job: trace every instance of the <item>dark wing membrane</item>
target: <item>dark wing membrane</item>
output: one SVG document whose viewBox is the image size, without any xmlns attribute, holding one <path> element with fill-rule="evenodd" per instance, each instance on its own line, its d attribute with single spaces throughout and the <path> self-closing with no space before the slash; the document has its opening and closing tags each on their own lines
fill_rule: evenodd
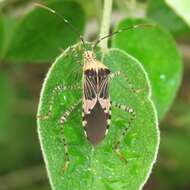
<svg viewBox="0 0 190 190">
<path fill-rule="evenodd" d="M 94 145 L 98 144 L 105 137 L 106 131 L 108 127 L 109 113 L 105 113 L 102 107 L 98 101 L 97 100 L 96 104 L 90 113 L 91 114 L 86 114 L 84 113 L 83 121 L 85 121 L 84 124 L 83 124 L 89 141 Z"/>
</svg>

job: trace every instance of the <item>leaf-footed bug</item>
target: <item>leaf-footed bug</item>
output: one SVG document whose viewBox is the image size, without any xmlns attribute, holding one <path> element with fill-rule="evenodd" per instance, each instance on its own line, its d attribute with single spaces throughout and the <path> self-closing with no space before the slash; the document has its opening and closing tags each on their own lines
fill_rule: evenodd
<svg viewBox="0 0 190 190">
<path fill-rule="evenodd" d="M 100 41 L 110 37 L 121 32 L 141 27 L 152 27 L 152 24 L 141 24 L 128 27 L 118 31 L 112 33 L 99 39 L 91 46 L 91 50 L 87 50 L 85 41 L 76 28 L 66 19 L 62 15 L 58 13 L 54 10 L 41 4 L 36 5 L 47 10 L 52 13 L 58 17 L 64 22 L 66 23 L 79 35 L 84 49 L 82 69 L 83 69 L 82 84 L 81 86 L 72 86 L 58 85 L 52 90 L 52 94 L 50 99 L 48 111 L 47 115 L 40 115 L 38 119 L 46 120 L 50 118 L 52 114 L 52 111 L 56 94 L 58 92 L 73 90 L 82 90 L 83 96 L 80 100 L 75 103 L 67 110 L 63 114 L 60 118 L 59 122 L 61 126 L 62 130 L 62 138 L 64 146 L 65 153 L 65 157 L 64 172 L 66 171 L 69 165 L 69 152 L 65 137 L 64 136 L 64 124 L 68 121 L 69 117 L 81 102 L 83 110 L 82 115 L 82 124 L 84 128 L 84 132 L 88 139 L 90 143 L 94 146 L 101 142 L 104 138 L 108 132 L 109 127 L 111 122 L 111 106 L 119 109 L 130 114 L 130 118 L 127 125 L 122 132 L 121 138 L 114 144 L 113 150 L 116 152 L 120 159 L 126 161 L 125 157 L 123 155 L 120 150 L 120 145 L 123 139 L 127 135 L 127 130 L 136 116 L 135 111 L 131 107 L 110 101 L 109 85 L 112 79 L 121 75 L 130 86 L 132 91 L 136 92 L 131 83 L 127 75 L 121 71 L 118 71 L 112 74 L 108 67 L 96 58 L 95 51 L 94 51 Z"/>
</svg>

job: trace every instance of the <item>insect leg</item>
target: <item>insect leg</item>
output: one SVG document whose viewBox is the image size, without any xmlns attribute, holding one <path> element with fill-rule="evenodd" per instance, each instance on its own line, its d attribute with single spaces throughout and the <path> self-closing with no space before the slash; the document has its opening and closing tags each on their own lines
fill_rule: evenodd
<svg viewBox="0 0 190 190">
<path fill-rule="evenodd" d="M 63 85 L 59 85 L 57 86 L 53 89 L 53 90 L 50 100 L 49 104 L 48 111 L 47 115 L 38 115 L 37 118 L 44 120 L 46 120 L 50 118 L 52 114 L 53 105 L 55 98 L 58 93 L 70 90 L 79 90 L 83 88 L 79 85 L 67 86 Z"/>
<path fill-rule="evenodd" d="M 63 167 L 63 174 L 66 171 L 69 165 L 69 158 L 68 147 L 64 133 L 64 124 L 67 120 L 68 118 L 71 114 L 76 108 L 80 103 L 81 101 L 80 99 L 78 102 L 73 104 L 68 110 L 64 112 L 62 116 L 60 118 L 59 123 L 61 127 L 61 134 L 62 140 L 64 147 L 65 159 L 65 163 Z"/>
<path fill-rule="evenodd" d="M 110 80 L 111 80 L 117 77 L 121 76 L 126 80 L 129 85 L 131 89 L 134 93 L 138 93 L 139 90 L 138 90 L 134 88 L 132 83 L 128 77 L 127 74 L 126 74 L 121 71 L 119 71 L 112 73 L 110 76 Z"/>
<path fill-rule="evenodd" d="M 123 130 L 120 138 L 116 143 L 113 148 L 115 149 L 113 150 L 117 153 L 121 160 L 124 160 L 126 163 L 127 161 L 124 156 L 121 152 L 120 150 L 120 146 L 123 140 L 126 136 L 128 131 L 129 126 L 130 127 L 136 116 L 136 114 L 134 110 L 130 107 L 129 106 L 116 103 L 113 103 L 112 101 L 112 106 L 130 114 L 130 117 L 127 125 Z"/>
<path fill-rule="evenodd" d="M 109 112 L 107 123 L 107 127 L 105 135 L 106 136 L 108 132 L 110 126 L 111 120 L 111 107 L 110 105 Z"/>
</svg>

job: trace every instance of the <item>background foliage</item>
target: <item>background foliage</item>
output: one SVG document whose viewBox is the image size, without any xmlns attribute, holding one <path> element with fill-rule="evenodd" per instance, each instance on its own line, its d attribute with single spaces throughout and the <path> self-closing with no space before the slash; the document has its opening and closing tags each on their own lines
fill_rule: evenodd
<svg viewBox="0 0 190 190">
<path fill-rule="evenodd" d="M 50 14 L 41 10 L 33 10 L 33 0 L 6 0 L 0 2 L 0 55 L 1 59 L 0 64 L 0 104 L 1 108 L 0 113 L 0 146 L 2 153 L 0 159 L 0 189 L 5 190 L 22 190 L 26 189 L 37 190 L 50 189 L 46 175 L 36 132 L 36 123 L 35 118 L 41 85 L 43 80 L 52 60 L 67 46 L 77 42 L 77 36 L 65 28 L 67 27 Z M 153 171 L 152 175 L 144 189 L 147 190 L 151 189 L 158 190 L 162 189 L 169 190 L 186 190 L 190 189 L 189 163 L 190 155 L 188 150 L 190 145 L 190 122 L 189 117 L 190 95 L 188 90 L 190 81 L 189 75 L 190 71 L 189 61 L 190 62 L 189 48 L 190 40 L 189 18 L 190 8 L 186 1 L 180 1 L 181 5 L 176 6 L 175 1 L 154 0 L 146 1 L 137 1 L 135 8 L 131 6 L 130 1 L 122 0 L 115 0 L 114 5 L 113 23 L 119 26 L 121 19 L 131 16 L 145 17 L 145 15 L 150 19 L 159 24 L 166 30 L 171 33 L 166 36 L 172 35 L 177 44 L 177 51 L 180 51 L 183 57 L 183 61 L 184 73 L 182 83 L 177 96 L 173 104 L 170 97 L 167 108 L 168 112 L 162 115 L 162 120 L 160 120 L 161 138 L 161 144 L 158 161 Z M 66 16 L 78 28 L 80 33 L 86 31 L 85 36 L 89 39 L 95 39 L 98 30 L 100 17 L 101 3 L 94 1 L 74 0 L 74 2 L 69 0 L 46 0 L 54 4 L 66 4 L 72 8 Z M 174 62 L 169 61 L 168 70 L 173 70 Z M 131 38 L 128 37 L 136 34 L 131 32 L 125 34 L 130 43 Z M 37 23 L 44 21 L 50 30 L 44 30 L 44 25 Z M 176 97 L 178 83 L 173 91 L 172 97 Z M 163 52 L 163 57 L 169 55 L 169 50 Z M 40 31 L 36 30 L 36 26 L 40 26 Z M 131 45 L 131 54 L 135 50 Z M 74 12 L 72 6 L 77 7 Z M 39 44 L 35 42 L 35 39 L 39 40 Z M 35 17 L 30 18 L 33 13 Z M 155 60 L 156 64 L 160 61 Z M 26 45 L 30 42 L 30 46 Z M 154 45 L 154 41 L 150 45 Z M 59 36 L 57 31 L 60 31 Z"/>
</svg>

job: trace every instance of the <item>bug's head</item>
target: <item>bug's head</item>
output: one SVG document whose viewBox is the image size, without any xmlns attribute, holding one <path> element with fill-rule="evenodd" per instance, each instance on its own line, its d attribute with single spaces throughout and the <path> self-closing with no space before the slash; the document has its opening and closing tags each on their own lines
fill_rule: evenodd
<svg viewBox="0 0 190 190">
<path fill-rule="evenodd" d="M 97 60 L 96 61 L 96 56 L 94 52 L 92 51 L 85 51 L 84 54 L 84 63 L 83 70 L 85 75 L 89 78 L 97 77 L 100 73 L 101 76 L 101 71 L 107 71 L 104 74 L 108 75 L 110 72 L 106 65 L 105 65 L 101 62 Z"/>
</svg>

